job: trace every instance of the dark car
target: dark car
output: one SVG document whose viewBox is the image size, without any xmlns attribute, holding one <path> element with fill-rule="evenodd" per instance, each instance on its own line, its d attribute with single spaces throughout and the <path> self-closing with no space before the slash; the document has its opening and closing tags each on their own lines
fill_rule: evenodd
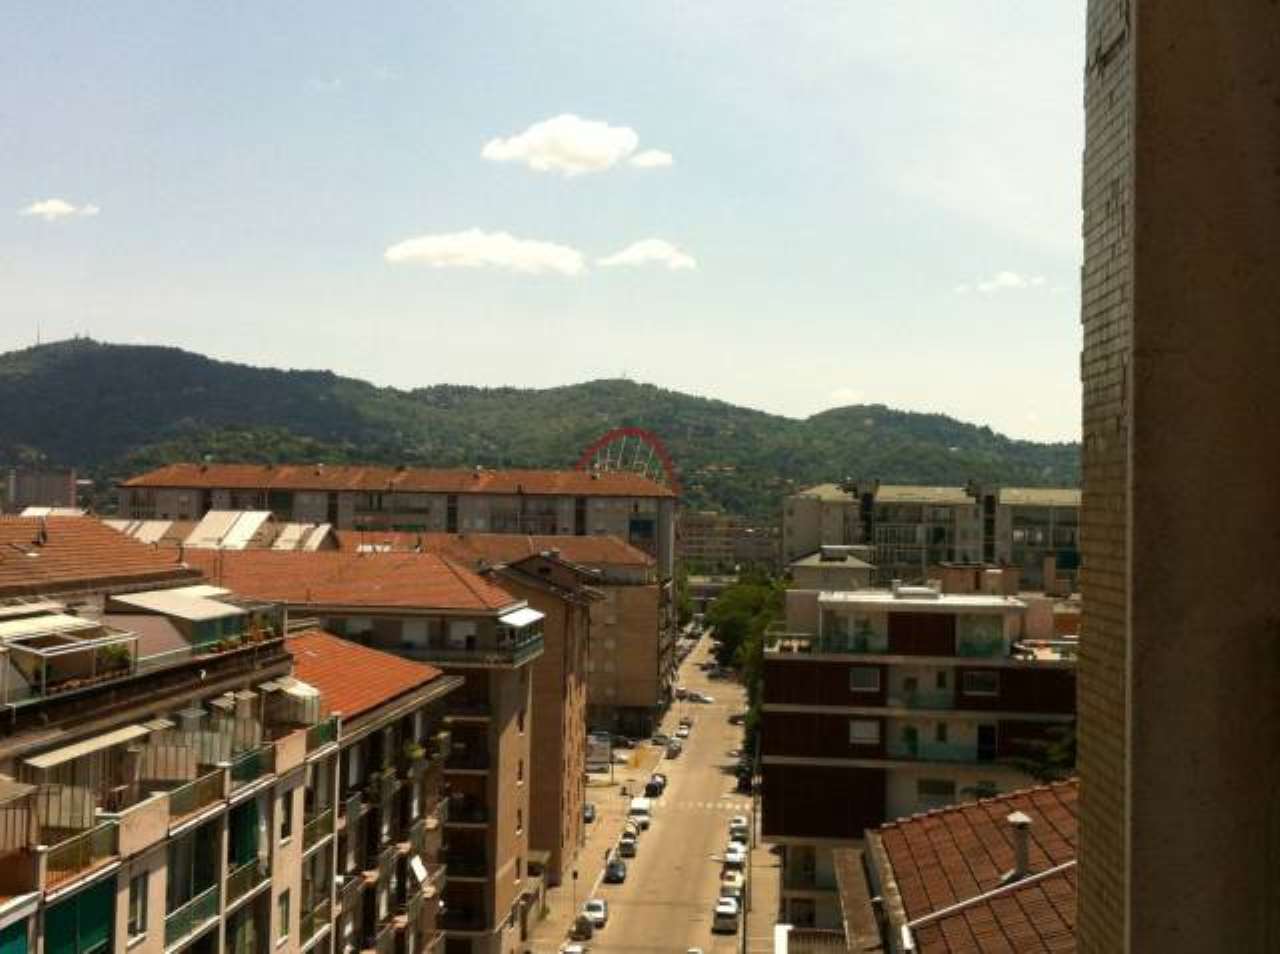
<svg viewBox="0 0 1280 954">
<path fill-rule="evenodd" d="M 589 802 L 584 804 L 583 809 L 583 814 L 584 822 L 588 824 L 594 822 L 596 815 L 596 806 L 592 803 Z"/>
<path fill-rule="evenodd" d="M 732 714 L 728 717 L 728 723 L 735 725 L 740 725 L 744 723 L 746 718 L 746 714 L 741 712 Z"/>
<path fill-rule="evenodd" d="M 627 874 L 627 866 L 626 862 L 620 859 L 616 859 L 609 862 L 606 868 L 604 876 L 604 882 L 612 884 L 620 884 L 625 882 Z"/>
<path fill-rule="evenodd" d="M 655 733 L 651 739 L 651 744 L 659 746 L 664 746 L 670 741 L 669 736 L 664 733 Z"/>
<path fill-rule="evenodd" d="M 635 740 L 629 737 L 615 734 L 612 738 L 612 743 L 615 748 L 623 748 L 627 749 L 634 748 L 635 744 Z"/>
</svg>

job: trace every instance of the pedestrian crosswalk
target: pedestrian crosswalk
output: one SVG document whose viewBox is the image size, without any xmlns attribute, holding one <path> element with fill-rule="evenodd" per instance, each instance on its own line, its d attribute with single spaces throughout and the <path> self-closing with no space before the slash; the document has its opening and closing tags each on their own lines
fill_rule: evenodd
<svg viewBox="0 0 1280 954">
<path fill-rule="evenodd" d="M 751 808 L 751 803 L 749 799 L 724 799 L 715 801 L 681 801 L 668 804 L 662 807 L 667 809 L 686 810 L 720 811 L 737 814 L 747 813 Z"/>
</svg>

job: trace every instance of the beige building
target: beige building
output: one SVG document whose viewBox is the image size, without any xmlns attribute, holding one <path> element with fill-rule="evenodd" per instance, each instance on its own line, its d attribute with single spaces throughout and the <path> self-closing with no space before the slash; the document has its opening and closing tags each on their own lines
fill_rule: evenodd
<svg viewBox="0 0 1280 954">
<path fill-rule="evenodd" d="M 1140 954 L 1276 950 L 1280 942 L 1280 741 L 1280 661 L 1275 568 L 1280 561 L 1280 432 L 1274 412 L 1280 363 L 1280 268 L 1280 107 L 1280 7 L 1275 4 L 1090 0 L 1083 53 L 1086 126 L 1083 180 L 1082 356 L 1084 493 L 1081 661 L 1078 951 Z"/>
<path fill-rule="evenodd" d="M 615 536 L 651 554 L 663 579 L 674 575 L 676 496 L 667 488 L 635 473 L 567 470 L 464 470 L 322 465 L 175 464 L 126 480 L 119 489 L 121 518 L 197 520 L 211 510 L 268 510 L 284 523 L 327 524 L 340 529 L 397 530 L 409 532 L 506 533 L 564 536 Z"/>
<path fill-rule="evenodd" d="M 0 935 L 6 952 L 238 952 L 330 952 L 345 899 L 335 895 L 334 834 L 341 721 L 314 687 L 295 677 L 280 610 L 204 583 L 165 555 L 115 534 L 93 520 L 0 520 L 0 542 L 30 549 L 24 560 L 0 570 L 0 703 L 9 711 L 0 738 Z M 393 887 L 379 879 L 374 890 L 387 892 L 386 940 L 377 950 L 427 951 L 436 940 L 420 899 L 426 887 L 409 877 Z M 421 666 L 414 683 L 447 690 L 437 671 Z M 422 863 L 439 876 L 439 867 L 427 854 Z"/>
<path fill-rule="evenodd" d="M 872 547 L 828 544 L 821 546 L 816 552 L 791 562 L 788 567 L 791 578 L 791 589 L 816 591 L 825 590 L 858 590 L 871 586 L 874 566 L 867 561 L 871 556 Z"/>
<path fill-rule="evenodd" d="M 447 935 L 448 951 L 481 954 L 518 954 L 526 940 L 543 888 L 541 874 L 530 873 L 530 808 L 532 664 L 543 652 L 543 614 L 485 578 L 433 553 L 350 551 L 311 552 L 247 551 L 189 551 L 186 559 L 206 570 L 210 579 L 244 593 L 280 602 L 296 614 L 314 617 L 325 631 L 465 677 L 464 686 L 449 695 L 445 709 L 452 743 L 443 771 L 452 796 L 445 832 L 448 879 L 440 923 Z"/>
<path fill-rule="evenodd" d="M 777 566 L 779 538 L 776 527 L 757 526 L 742 517 L 717 511 L 703 511 L 683 510 L 679 514 L 677 540 L 677 554 L 686 565 L 702 573 L 731 570 L 739 566 L 757 565 L 772 567 Z"/>
<path fill-rule="evenodd" d="M 1047 582 L 1071 591 L 1079 562 L 1078 535 L 1080 492 L 1073 489 L 1035 488 L 932 487 L 882 484 L 876 481 L 818 485 L 788 497 L 783 501 L 783 557 L 789 563 L 815 552 L 824 544 L 872 546 L 877 584 L 897 579 L 920 582 L 927 580 L 929 566 L 950 562 L 1018 566 L 1023 589 L 1041 589 Z"/>
</svg>

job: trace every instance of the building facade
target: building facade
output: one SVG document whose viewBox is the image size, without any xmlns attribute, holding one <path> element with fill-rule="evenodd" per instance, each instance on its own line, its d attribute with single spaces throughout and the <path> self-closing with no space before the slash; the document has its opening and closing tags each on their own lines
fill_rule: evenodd
<svg viewBox="0 0 1280 954">
<path fill-rule="evenodd" d="M 782 917 L 796 926 L 835 927 L 840 916 L 830 850 L 861 840 L 864 831 L 895 818 L 1023 786 L 1029 777 L 1006 760 L 1033 756 L 1037 747 L 1072 725 L 1075 702 L 1074 654 L 1064 641 L 1022 639 L 1023 602 L 1009 597 L 981 594 L 954 596 L 926 587 L 900 587 L 885 591 L 820 592 L 813 601 L 789 600 L 788 627 L 802 632 L 783 633 L 765 655 L 761 734 L 761 767 L 763 779 L 763 838 L 783 846 Z"/>
<path fill-rule="evenodd" d="M 4 489 L 3 513 L 18 514 L 28 507 L 76 508 L 78 504 L 78 492 L 77 475 L 75 469 L 38 469 L 22 467 L 8 469 Z"/>
<path fill-rule="evenodd" d="M 779 553 L 778 528 L 756 525 L 742 517 L 717 511 L 699 511 L 685 510 L 680 512 L 677 539 L 677 554 L 686 566 L 700 573 L 723 571 L 732 571 L 735 567 L 758 566 L 765 568 L 777 568 Z"/>
<path fill-rule="evenodd" d="M 518 954 L 527 937 L 543 887 L 542 874 L 529 868 L 532 664 L 544 651 L 543 614 L 485 578 L 433 553 L 328 551 L 310 552 L 254 551 L 191 551 L 186 558 L 206 570 L 211 580 L 241 592 L 278 601 L 294 613 L 314 618 L 321 628 L 336 635 L 464 677 L 464 685 L 446 697 L 445 717 L 450 733 L 450 749 L 442 770 L 452 798 L 444 829 L 448 877 L 440 919 L 449 953 Z"/>
<path fill-rule="evenodd" d="M 1079 562 L 1078 532 L 1080 492 L 1072 489 L 1035 488 L 933 487 L 882 484 L 873 481 L 818 485 L 785 498 L 783 505 L 782 555 L 788 564 L 815 552 L 823 545 L 866 545 L 874 548 L 870 560 L 876 567 L 875 582 L 884 584 L 894 579 L 925 581 L 930 566 L 950 562 L 1019 566 L 1023 589 L 1041 589 L 1047 580 L 1055 586 L 1073 587 Z M 1046 560 L 1052 560 L 1053 574 L 1046 577 Z"/>
<path fill-rule="evenodd" d="M 663 579 L 674 575 L 676 496 L 667 488 L 637 474 L 622 472 L 527 470 L 457 470 L 319 465 L 174 464 L 127 480 L 119 487 L 120 518 L 197 520 L 210 510 L 267 510 L 286 523 L 328 524 L 336 528 L 451 533 L 506 533 L 560 536 L 613 535 L 652 555 Z"/>
<path fill-rule="evenodd" d="M 1280 790 L 1280 679 L 1273 572 L 1280 541 L 1270 529 L 1280 515 L 1277 479 L 1280 433 L 1273 413 L 1280 353 L 1280 271 L 1274 266 L 1280 249 L 1280 108 L 1280 6 L 1089 0 L 1084 79 L 1086 126 L 1083 178 L 1082 354 L 1084 483 L 1080 734 L 1080 831 L 1078 949 L 1083 952 L 1263 951 L 1280 946 L 1280 840 L 1275 793 Z"/>
</svg>

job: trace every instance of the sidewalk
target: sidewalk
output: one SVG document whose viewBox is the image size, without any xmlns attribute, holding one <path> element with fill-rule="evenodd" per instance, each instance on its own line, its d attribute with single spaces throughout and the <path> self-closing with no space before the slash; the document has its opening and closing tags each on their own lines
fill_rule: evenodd
<svg viewBox="0 0 1280 954">
<path fill-rule="evenodd" d="M 751 852 L 751 878 L 750 907 L 747 913 L 745 928 L 746 933 L 744 949 L 750 954 L 763 954 L 774 950 L 773 936 L 780 903 L 780 883 L 781 871 L 780 856 L 772 851 L 770 845 L 758 842 Z"/>
<path fill-rule="evenodd" d="M 613 848 L 621 834 L 630 796 L 640 791 L 660 759 L 661 750 L 642 742 L 632 751 L 632 765 L 615 767 L 613 784 L 607 774 L 588 776 L 585 798 L 596 805 L 596 821 L 587 826 L 587 838 L 577 857 L 575 865 L 578 875 L 576 890 L 571 876 L 566 876 L 563 883 L 546 892 L 547 915 L 533 927 L 523 949 L 536 954 L 553 954 L 565 942 L 577 911 L 595 891 L 603 874 L 606 850 Z M 621 794 L 624 788 L 630 794 L 626 798 Z"/>
</svg>

